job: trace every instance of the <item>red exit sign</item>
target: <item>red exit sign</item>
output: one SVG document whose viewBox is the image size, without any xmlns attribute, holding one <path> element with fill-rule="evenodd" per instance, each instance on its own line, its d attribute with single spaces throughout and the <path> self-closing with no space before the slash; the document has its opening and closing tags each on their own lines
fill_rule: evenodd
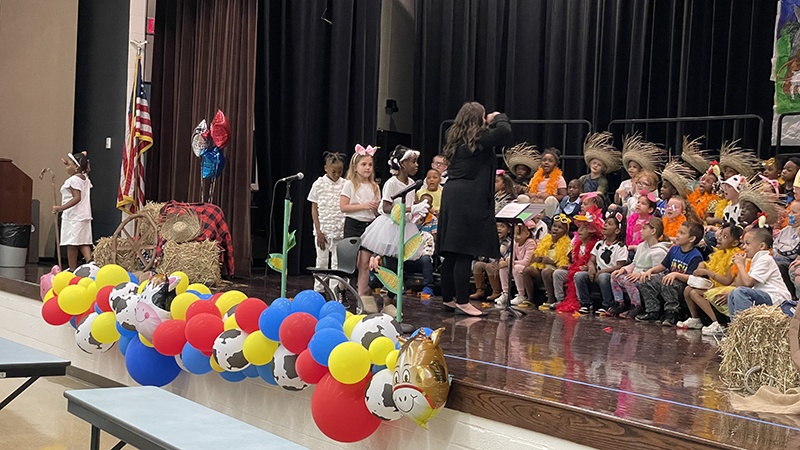
<svg viewBox="0 0 800 450">
<path fill-rule="evenodd" d="M 147 33 L 150 34 L 154 34 L 155 28 L 155 19 L 153 18 L 147 18 Z"/>
</svg>

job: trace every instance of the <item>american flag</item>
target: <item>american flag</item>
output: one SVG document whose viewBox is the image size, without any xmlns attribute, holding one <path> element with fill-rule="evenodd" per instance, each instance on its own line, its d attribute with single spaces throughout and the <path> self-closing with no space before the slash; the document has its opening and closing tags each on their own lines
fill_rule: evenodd
<svg viewBox="0 0 800 450">
<path fill-rule="evenodd" d="M 136 67 L 136 80 L 132 91 L 126 124 L 125 143 L 117 201 L 117 208 L 130 214 L 134 214 L 142 209 L 144 205 L 144 167 L 142 159 L 144 152 L 152 146 L 153 137 L 148 103 L 142 78 L 141 57 L 137 54 Z"/>
</svg>

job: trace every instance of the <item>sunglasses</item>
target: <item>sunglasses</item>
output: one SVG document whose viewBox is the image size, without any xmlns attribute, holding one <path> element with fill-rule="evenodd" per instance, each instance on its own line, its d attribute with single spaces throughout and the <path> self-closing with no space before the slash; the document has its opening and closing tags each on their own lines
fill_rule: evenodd
<svg viewBox="0 0 800 450">
<path fill-rule="evenodd" d="M 571 222 L 570 218 L 568 217 L 564 214 L 560 214 L 558 215 L 553 217 L 553 221 L 569 225 Z"/>
</svg>

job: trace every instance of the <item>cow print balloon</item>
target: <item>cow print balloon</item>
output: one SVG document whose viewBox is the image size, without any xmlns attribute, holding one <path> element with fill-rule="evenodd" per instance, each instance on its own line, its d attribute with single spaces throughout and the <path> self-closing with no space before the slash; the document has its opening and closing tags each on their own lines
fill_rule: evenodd
<svg viewBox="0 0 800 450">
<path fill-rule="evenodd" d="M 96 312 L 88 315 L 78 324 L 76 331 L 76 342 L 79 348 L 85 352 L 90 354 L 103 353 L 107 351 L 113 347 L 114 343 L 99 343 L 91 334 L 91 325 L 98 315 Z"/>
<path fill-rule="evenodd" d="M 368 409 L 373 415 L 385 421 L 393 421 L 401 418 L 402 414 L 397 408 L 393 400 L 393 371 L 389 369 L 383 369 L 373 376 L 369 383 L 365 393 L 365 402 Z"/>
<path fill-rule="evenodd" d="M 299 391 L 304 389 L 308 386 L 298 375 L 295 366 L 298 355 L 289 352 L 286 348 L 281 345 L 277 349 L 274 354 L 273 377 L 278 384 L 285 389 L 293 391 Z"/>
<path fill-rule="evenodd" d="M 222 332 L 216 339 L 213 345 L 213 356 L 218 365 L 227 371 L 236 372 L 246 369 L 250 364 L 244 356 L 243 351 L 244 342 L 248 335 L 239 329 L 231 329 Z"/>
<path fill-rule="evenodd" d="M 402 334 L 398 322 L 390 315 L 380 313 L 368 314 L 355 325 L 351 334 L 350 341 L 359 343 L 367 349 L 374 339 L 383 336 L 387 337 L 397 344 L 398 336 Z"/>
</svg>

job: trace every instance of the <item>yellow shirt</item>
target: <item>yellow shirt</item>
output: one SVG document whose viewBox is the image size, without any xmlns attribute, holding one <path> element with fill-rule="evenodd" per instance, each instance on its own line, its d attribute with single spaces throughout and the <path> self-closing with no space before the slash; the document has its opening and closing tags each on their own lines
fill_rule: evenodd
<svg viewBox="0 0 800 450">
<path fill-rule="evenodd" d="M 436 209 L 440 209 L 442 189 L 440 186 L 436 191 L 431 191 L 426 188 L 421 189 L 417 192 L 416 197 L 418 201 L 422 195 L 426 194 L 430 195 L 433 199 L 433 205 L 429 205 Z"/>
</svg>

